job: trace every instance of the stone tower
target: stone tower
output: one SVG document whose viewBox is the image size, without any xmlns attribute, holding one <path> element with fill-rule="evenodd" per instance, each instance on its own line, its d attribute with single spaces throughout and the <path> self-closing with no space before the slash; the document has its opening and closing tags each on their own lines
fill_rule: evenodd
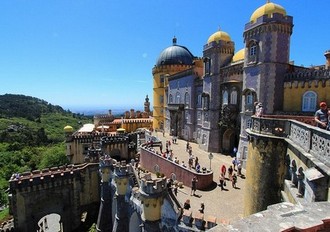
<svg viewBox="0 0 330 232">
<path fill-rule="evenodd" d="M 142 220 L 143 221 L 142 225 L 144 229 L 143 231 L 148 232 L 161 232 L 161 208 L 163 204 L 164 196 L 167 192 L 166 183 L 166 178 L 161 179 L 149 180 L 143 179 L 141 180 L 140 193 L 141 204 L 143 205 Z"/>
<path fill-rule="evenodd" d="M 204 72 L 203 86 L 202 101 L 202 105 L 203 113 L 202 111 L 203 124 L 202 129 L 203 139 L 202 144 L 206 144 L 206 147 L 203 149 L 213 152 L 219 152 L 219 143 L 220 137 L 219 128 L 218 124 L 212 122 L 218 122 L 220 118 L 221 104 L 219 94 L 220 87 L 222 79 L 220 77 L 220 69 L 229 64 L 234 54 L 234 42 L 232 42 L 230 37 L 228 33 L 219 30 L 210 36 L 206 44 L 203 48 Z"/>
<path fill-rule="evenodd" d="M 144 112 L 149 113 L 150 113 L 150 104 L 149 99 L 147 94 L 145 99 L 144 106 Z"/>
<path fill-rule="evenodd" d="M 128 232 L 129 230 L 129 199 L 126 199 L 126 195 L 129 190 L 128 188 L 129 186 L 129 181 L 130 169 L 131 165 L 126 165 L 125 161 L 120 164 L 119 163 L 115 166 L 114 175 L 114 179 L 116 186 L 115 200 L 116 202 L 116 212 L 114 226 L 112 231 L 115 232 Z"/>
<path fill-rule="evenodd" d="M 112 231 L 113 226 L 112 219 L 112 201 L 111 182 L 114 163 L 115 162 L 114 160 L 110 158 L 105 157 L 102 159 L 100 159 L 100 165 L 99 170 L 101 177 L 101 200 L 98 218 L 97 223 L 97 231 L 104 232 L 108 231 Z"/>
<path fill-rule="evenodd" d="M 289 65 L 290 38 L 292 33 L 293 23 L 293 18 L 287 15 L 285 9 L 281 6 L 267 1 L 267 3 L 255 10 L 245 28 L 243 35 L 245 44 L 245 59 L 243 71 L 243 84 L 242 101 L 241 124 L 241 130 L 239 150 L 243 160 L 247 153 L 246 133 L 245 130 L 249 126 L 254 109 L 254 102 L 261 102 L 263 105 L 263 114 L 274 114 L 275 112 L 283 109 L 283 91 L 284 77 Z"/>
</svg>

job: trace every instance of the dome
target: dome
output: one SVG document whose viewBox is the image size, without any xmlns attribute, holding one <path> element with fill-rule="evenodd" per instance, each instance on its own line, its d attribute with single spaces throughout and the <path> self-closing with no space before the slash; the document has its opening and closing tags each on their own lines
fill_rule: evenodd
<svg viewBox="0 0 330 232">
<path fill-rule="evenodd" d="M 245 50 L 244 48 L 235 53 L 232 59 L 232 62 L 237 62 L 243 60 L 244 60 L 245 56 Z"/>
<path fill-rule="evenodd" d="M 64 127 L 64 131 L 68 133 L 69 133 L 73 131 L 73 127 L 68 125 Z"/>
<path fill-rule="evenodd" d="M 256 10 L 255 10 L 250 19 L 250 22 L 255 22 L 257 19 L 258 18 L 264 15 L 268 15 L 268 17 L 271 17 L 273 13 L 277 13 L 281 14 L 285 16 L 286 14 L 286 10 L 281 6 L 277 4 L 272 3 L 268 1 L 266 4 L 260 7 Z"/>
<path fill-rule="evenodd" d="M 186 47 L 177 45 L 176 43 L 176 39 L 174 36 L 173 41 L 173 45 L 163 50 L 158 58 L 156 65 L 156 66 L 167 65 L 179 64 L 186 65 L 192 65 L 194 56 L 192 54 Z"/>
<path fill-rule="evenodd" d="M 209 37 L 207 42 L 208 44 L 214 41 L 217 42 L 221 40 L 222 41 L 231 41 L 231 39 L 228 33 L 219 30 L 219 31 L 216 32 Z"/>
</svg>

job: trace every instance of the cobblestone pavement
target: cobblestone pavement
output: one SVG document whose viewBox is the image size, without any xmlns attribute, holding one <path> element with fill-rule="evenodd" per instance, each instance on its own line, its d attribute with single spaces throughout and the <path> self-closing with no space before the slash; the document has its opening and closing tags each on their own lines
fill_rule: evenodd
<svg viewBox="0 0 330 232">
<path fill-rule="evenodd" d="M 225 164 L 227 168 L 231 165 L 232 157 L 218 153 L 213 153 L 213 158 L 210 164 L 209 153 L 198 148 L 198 144 L 194 143 L 190 143 L 194 157 L 198 157 L 200 165 L 209 169 L 211 164 L 211 169 L 214 173 L 213 179 L 215 183 L 210 190 L 204 191 L 196 190 L 196 196 L 190 196 L 191 190 L 190 186 L 185 186 L 178 190 L 178 200 L 183 204 L 186 199 L 190 199 L 192 213 L 197 212 L 202 201 L 205 205 L 204 216 L 205 220 L 209 216 L 215 216 L 217 219 L 217 223 L 221 223 L 227 224 L 243 217 L 243 198 L 245 179 L 238 176 L 237 185 L 237 189 L 233 188 L 230 181 L 226 180 L 226 190 L 221 191 L 221 188 L 218 186 L 219 182 L 220 167 Z M 187 165 L 188 161 L 188 154 L 186 151 L 186 141 L 178 139 L 176 144 L 171 144 L 171 148 L 174 154 L 180 161 L 184 160 Z M 172 142 L 172 137 L 167 134 L 164 137 L 162 133 L 158 132 L 153 132 L 153 135 L 156 136 L 163 141 L 163 150 L 165 150 L 165 144 L 166 140 L 170 140 Z M 241 173 L 245 174 L 244 168 Z M 229 177 L 227 173 L 225 177 Z"/>
</svg>

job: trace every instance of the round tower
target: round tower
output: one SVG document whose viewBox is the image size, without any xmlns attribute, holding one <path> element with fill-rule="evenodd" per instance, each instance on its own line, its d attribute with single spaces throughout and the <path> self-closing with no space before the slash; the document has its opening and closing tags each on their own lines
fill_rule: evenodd
<svg viewBox="0 0 330 232">
<path fill-rule="evenodd" d="M 129 201 L 125 201 L 125 196 L 127 193 L 129 185 L 129 176 L 131 172 L 130 167 L 132 167 L 128 165 L 127 166 L 125 160 L 121 163 L 116 165 L 114 171 L 114 179 L 116 186 L 115 200 L 116 202 L 116 212 L 114 225 L 113 232 L 122 232 L 129 231 Z"/>
<path fill-rule="evenodd" d="M 287 15 L 286 10 L 280 5 L 267 1 L 267 3 L 255 10 L 251 16 L 249 23 L 246 24 L 243 36 L 245 44 L 245 60 L 243 76 L 243 90 L 253 89 L 251 102 L 246 98 L 245 104 L 242 104 L 243 110 L 247 109 L 252 104 L 256 101 L 262 102 L 264 106 L 264 114 L 271 114 L 278 110 L 282 110 L 283 106 L 283 80 L 289 64 L 290 41 L 293 25 L 293 18 Z"/>
<path fill-rule="evenodd" d="M 239 148 L 238 151 L 242 158 L 245 159 L 247 155 L 247 136 L 246 131 L 251 120 L 251 117 L 254 113 L 255 108 L 254 104 L 261 102 L 263 106 L 263 114 L 273 114 L 277 111 L 283 110 L 284 92 L 284 75 L 287 71 L 289 64 L 290 41 L 293 25 L 293 18 L 287 15 L 286 10 L 280 5 L 267 1 L 268 2 L 255 10 L 251 16 L 249 22 L 245 25 L 245 29 L 243 34 L 245 45 L 245 55 L 243 71 L 242 102 L 241 123 Z"/>
<path fill-rule="evenodd" d="M 143 179 L 141 180 L 140 191 L 140 195 L 141 203 L 143 206 L 142 219 L 143 221 L 144 231 L 161 232 L 160 222 L 161 224 L 161 208 L 163 204 L 163 200 L 167 190 L 166 185 L 166 178 L 162 179 L 149 180 Z"/>
<path fill-rule="evenodd" d="M 167 101 L 166 92 L 166 88 L 168 84 L 168 77 L 173 74 L 179 72 L 186 70 L 194 66 L 194 57 L 190 51 L 184 46 L 177 45 L 177 40 L 174 36 L 172 46 L 168 47 L 162 51 L 157 60 L 156 64 L 152 70 L 153 78 L 153 128 L 162 130 L 166 129 L 165 126 L 165 102 Z"/>
<path fill-rule="evenodd" d="M 112 199 L 111 184 L 110 186 L 111 181 L 113 168 L 115 162 L 113 159 L 106 157 L 102 157 L 104 158 L 100 159 L 99 166 L 99 171 L 101 178 L 101 200 L 98 218 L 97 223 L 97 231 L 112 231 L 113 227 L 112 218 L 111 211 L 112 213 Z"/>
</svg>

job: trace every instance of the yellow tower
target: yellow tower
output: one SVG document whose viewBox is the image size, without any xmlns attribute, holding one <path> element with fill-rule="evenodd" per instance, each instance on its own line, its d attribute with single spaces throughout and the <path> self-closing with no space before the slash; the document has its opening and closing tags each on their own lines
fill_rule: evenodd
<svg viewBox="0 0 330 232">
<path fill-rule="evenodd" d="M 177 45 L 177 40 L 174 36 L 172 46 L 169 47 L 163 50 L 158 58 L 156 64 L 152 70 L 153 78 L 153 129 L 159 129 L 166 130 L 165 125 L 165 102 L 167 101 L 166 94 L 166 90 L 168 82 L 168 77 L 174 74 L 188 69 L 193 67 L 194 61 L 194 57 L 190 51 L 184 46 Z"/>
<path fill-rule="evenodd" d="M 150 231 L 159 232 L 161 231 L 160 227 L 161 221 L 161 210 L 164 200 L 165 195 L 167 192 L 166 181 L 166 177 L 161 179 L 157 179 L 151 180 L 141 179 L 140 192 L 140 197 L 142 206 L 143 204 L 142 218 L 144 229 L 144 231 Z"/>
</svg>

